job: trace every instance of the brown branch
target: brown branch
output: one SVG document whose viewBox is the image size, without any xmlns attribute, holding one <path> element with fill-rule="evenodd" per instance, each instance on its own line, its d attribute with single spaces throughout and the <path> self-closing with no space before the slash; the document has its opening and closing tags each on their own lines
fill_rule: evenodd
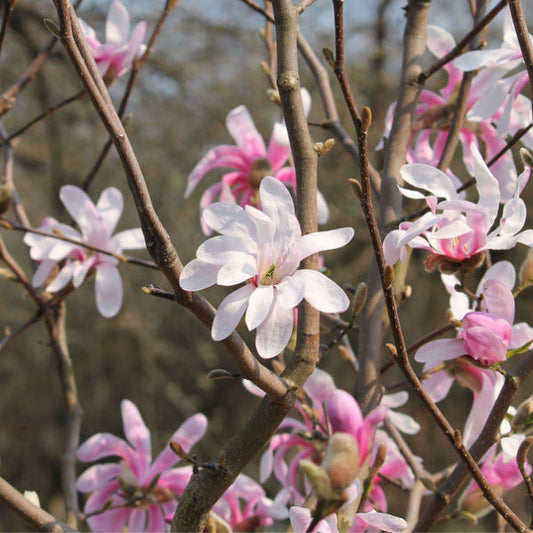
<svg viewBox="0 0 533 533">
<path fill-rule="evenodd" d="M 61 26 L 61 39 L 100 118 L 112 139 L 119 156 L 133 196 L 149 253 L 170 283 L 180 305 L 186 307 L 205 325 L 210 328 L 214 319 L 215 309 L 198 293 L 192 293 L 182 290 L 179 284 L 179 277 L 183 267 L 177 252 L 159 218 L 152 203 L 145 179 L 122 123 L 113 106 L 106 88 L 97 68 L 72 8 L 67 0 L 54 0 L 58 13 Z M 222 342 L 232 356 L 244 376 L 274 398 L 282 398 L 288 389 L 282 379 L 264 366 L 256 359 L 238 334 L 235 332 Z"/>
<path fill-rule="evenodd" d="M 43 312 L 39 310 L 28 320 L 23 324 L 17 328 L 17 329 L 6 334 L 0 342 L 0 351 L 4 349 L 7 344 L 15 339 L 33 325 L 39 322 L 43 317 Z"/>
<path fill-rule="evenodd" d="M 64 451 L 62 459 L 62 486 L 66 507 L 67 523 L 74 528 L 78 527 L 79 514 L 78 497 L 76 486 L 76 452 L 79 446 L 82 415 L 82 411 L 79 401 L 74 373 L 66 336 L 66 306 L 64 301 L 59 301 L 46 315 L 45 320 L 52 349 L 55 353 L 57 367 L 66 407 L 66 422 Z"/>
<path fill-rule="evenodd" d="M 123 119 L 131 93 L 140 70 L 149 57 L 153 49 L 155 42 L 161 31 L 164 23 L 167 17 L 177 4 L 178 0 L 167 0 L 164 8 L 157 22 L 149 40 L 145 51 L 142 57 L 133 62 L 131 71 L 126 88 L 119 106 L 118 116 Z M 103 146 L 97 159 L 92 168 L 84 178 L 82 185 L 83 190 L 88 191 L 114 143 L 110 137 Z"/>
<path fill-rule="evenodd" d="M 0 217 L 0 227 L 9 230 L 21 231 L 27 233 L 31 233 L 75 244 L 92 251 L 112 257 L 121 262 L 158 270 L 160 269 L 155 263 L 137 258 L 115 253 L 92 245 L 83 241 L 72 238 L 60 233 L 50 233 L 39 229 L 17 224 Z"/>
<path fill-rule="evenodd" d="M 513 370 L 506 378 L 504 384 L 484 427 L 476 441 L 471 447 L 469 451 L 474 461 L 479 461 L 487 451 L 497 440 L 499 433 L 499 427 L 507 412 L 508 408 L 522 383 L 533 370 L 533 351 L 529 351 L 521 357 L 520 361 Z M 448 504 L 456 494 L 468 476 L 469 471 L 463 462 L 459 462 L 451 473 L 440 487 L 438 493 L 427 503 L 414 531 L 426 532 L 430 531 L 437 520 Z"/>
<path fill-rule="evenodd" d="M 289 136 L 298 181 L 297 198 L 297 210 L 304 235 L 316 230 L 316 158 L 302 106 L 297 62 L 297 13 L 291 0 L 273 0 L 276 24 L 279 67 L 277 82 Z M 222 448 L 226 458 L 226 470 L 222 472 L 204 469 L 193 476 L 179 504 L 172 526 L 172 531 L 202 531 L 210 508 L 230 485 L 241 470 L 268 441 L 292 406 L 295 398 L 292 389 L 289 394 L 275 402 L 265 397 L 259 407 L 241 430 Z M 307 304 L 299 306 L 297 347 L 295 354 L 282 376 L 297 389 L 303 385 L 313 370 L 318 359 L 319 313 Z M 316 268 L 318 260 L 314 256 L 307 262 L 306 267 Z"/>
<path fill-rule="evenodd" d="M 532 97 L 531 102 L 533 113 L 533 45 L 530 38 L 521 3 L 521 0 L 508 0 L 512 18 L 516 33 L 529 79 L 530 92 Z"/>
<path fill-rule="evenodd" d="M 447 133 L 446 142 L 437 168 L 444 171 L 448 168 L 452 160 L 459 142 L 460 135 L 468 105 L 468 98 L 472 83 L 476 74 L 475 70 L 463 73 L 463 77 L 459 89 L 450 126 Z M 486 10 L 488 0 L 477 0 L 474 22 L 474 27 L 478 27 L 480 19 Z M 469 49 L 472 50 L 478 47 L 484 35 L 484 31 L 480 31 L 470 42 Z"/>
<path fill-rule="evenodd" d="M 531 478 L 526 469 L 527 457 L 529 450 L 533 444 L 533 437 L 529 436 L 520 444 L 517 454 L 516 458 L 518 467 L 521 474 L 523 478 L 527 491 L 528 496 L 531 503 L 533 504 L 533 484 Z M 533 510 L 532 515 L 530 521 L 530 528 L 533 528 Z"/>
<path fill-rule="evenodd" d="M 4 12 L 2 20 L 2 25 L 0 31 L 0 55 L 1 55 L 10 18 L 14 8 L 18 0 L 4 0 Z"/>
<path fill-rule="evenodd" d="M 5 480 L 0 477 L 0 500 L 8 507 L 24 520 L 24 522 L 38 531 L 56 533 L 71 532 L 75 532 L 76 530 L 61 522 L 44 510 L 34 504 Z"/>
</svg>

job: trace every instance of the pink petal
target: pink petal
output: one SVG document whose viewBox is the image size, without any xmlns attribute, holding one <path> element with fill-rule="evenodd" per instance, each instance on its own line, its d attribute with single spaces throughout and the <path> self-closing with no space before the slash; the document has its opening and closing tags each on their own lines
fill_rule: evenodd
<svg viewBox="0 0 533 533">
<path fill-rule="evenodd" d="M 185 421 L 171 437 L 169 441 L 177 441 L 185 451 L 189 452 L 194 445 L 202 438 L 206 431 L 207 427 L 207 418 L 202 414 L 199 413 L 192 416 Z M 164 472 L 180 460 L 168 445 L 167 445 L 153 463 L 150 469 L 148 477 L 152 477 L 158 473 Z"/>
<path fill-rule="evenodd" d="M 111 480 L 116 479 L 121 475 L 121 468 L 119 464 L 115 463 L 110 463 L 108 464 L 98 464 L 91 467 L 82 473 L 76 482 L 76 489 L 81 492 L 90 492 L 99 489 L 108 484 Z"/>
<path fill-rule="evenodd" d="M 134 452 L 130 446 L 123 440 L 109 433 L 98 433 L 87 440 L 77 449 L 77 458 L 81 461 L 88 462 L 95 461 L 101 458 L 115 456 L 123 458 L 130 466 L 136 461 Z"/>
<path fill-rule="evenodd" d="M 97 308 L 101 315 L 107 318 L 115 316 L 121 308 L 123 296 L 123 288 L 121 278 L 117 268 L 109 263 L 102 263 L 96 267 L 95 291 Z"/>
<path fill-rule="evenodd" d="M 482 306 L 490 313 L 505 320 L 512 325 L 514 321 L 515 309 L 515 302 L 513 294 L 510 289 L 497 279 L 489 279 L 483 284 L 482 291 L 484 298 L 482 301 Z"/>
<path fill-rule="evenodd" d="M 357 513 L 357 518 L 361 519 L 369 525 L 379 530 L 394 533 L 398 533 L 407 528 L 408 524 L 404 519 L 385 513 L 379 513 L 375 511 L 371 511 L 367 513 Z"/>
<path fill-rule="evenodd" d="M 462 342 L 457 339 L 437 339 L 426 344 L 420 348 L 418 350 L 415 355 L 415 360 L 419 362 L 438 364 L 442 362 L 456 358 L 466 353 Z"/>
<path fill-rule="evenodd" d="M 150 432 L 145 424 L 139 411 L 135 405 L 130 400 L 123 400 L 121 403 L 121 409 L 124 431 L 126 437 L 136 451 L 136 457 L 135 466 L 129 465 L 134 472 L 141 483 L 144 482 L 145 473 L 151 461 L 151 443 Z"/>
<path fill-rule="evenodd" d="M 266 148 L 263 140 L 261 136 L 258 132 L 246 107 L 242 105 L 230 111 L 226 118 L 226 126 L 231 135 L 241 149 L 249 153 L 252 159 L 266 156 Z"/>
</svg>

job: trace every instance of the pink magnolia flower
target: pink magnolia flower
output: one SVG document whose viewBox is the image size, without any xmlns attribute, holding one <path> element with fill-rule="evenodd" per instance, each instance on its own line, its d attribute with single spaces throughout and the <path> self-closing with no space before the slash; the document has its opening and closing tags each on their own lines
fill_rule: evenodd
<svg viewBox="0 0 533 533">
<path fill-rule="evenodd" d="M 152 463 L 150 433 L 137 408 L 131 401 L 123 400 L 121 406 L 124 431 L 127 441 L 108 433 L 100 433 L 93 436 L 80 446 L 77 453 L 78 459 L 85 462 L 95 461 L 108 457 L 119 457 L 120 461 L 94 465 L 84 472 L 77 480 L 76 487 L 80 492 L 91 493 L 85 504 L 84 510 L 89 526 L 93 531 L 110 532 L 132 531 L 159 532 L 171 529 L 165 525 L 164 516 L 175 512 L 178 496 L 181 496 L 192 474 L 192 467 L 171 468 L 180 460 L 167 445 L 161 453 Z M 187 453 L 204 434 L 207 426 L 207 420 L 203 414 L 196 414 L 185 421 L 170 439 L 178 442 Z"/>
<path fill-rule="evenodd" d="M 146 248 L 141 228 L 126 230 L 112 235 L 123 209 L 123 194 L 112 186 L 103 191 L 96 206 L 82 189 L 67 185 L 60 189 L 60 199 L 71 216 L 78 223 L 79 231 L 50 217 L 45 218 L 40 229 L 48 233 L 56 232 L 81 243 L 77 244 L 29 232 L 24 237 L 24 243 L 30 247 L 30 257 L 39 263 L 31 283 L 37 288 L 45 283 L 57 265 L 64 262 L 59 272 L 51 282 L 46 286 L 45 291 L 53 293 L 59 291 L 72 282 L 75 288 L 81 286 L 90 271 L 95 270 L 95 291 L 97 308 L 104 317 L 111 317 L 117 314 L 122 304 L 123 292 L 121 279 L 116 266 L 119 262 L 115 257 L 84 248 L 84 243 L 115 254 L 120 254 L 125 249 L 135 249 Z"/>
<path fill-rule="evenodd" d="M 482 251 L 490 249 L 511 249 L 518 242 L 533 246 L 533 230 L 520 231 L 525 223 L 527 211 L 525 203 L 519 196 L 522 189 L 529 177 L 530 171 L 528 166 L 520 176 L 512 199 L 505 203 L 499 225 L 492 229 L 498 215 L 501 198 L 497 181 L 487 166 L 475 145 L 471 145 L 474 160 L 476 183 L 480 198 L 477 203 L 459 199 L 453 183 L 447 175 L 434 167 L 423 164 L 414 164 L 404 165 L 401 169 L 401 175 L 405 182 L 415 187 L 430 191 L 428 197 L 417 191 L 401 188 L 402 194 L 408 198 L 425 199 L 431 210 L 413 223 L 407 222 L 401 223 L 399 229 L 391 231 L 384 239 L 383 247 L 387 263 L 393 264 L 399 259 L 406 261 L 406 246 L 428 250 L 433 254 L 428 260 L 427 265 L 438 263 L 445 265 L 447 271 L 456 265 L 458 269 L 463 261 L 473 259 Z"/>
<path fill-rule="evenodd" d="M 245 321 L 249 330 L 257 329 L 256 350 L 261 357 L 270 358 L 279 354 L 289 342 L 293 327 L 293 309 L 304 299 L 321 312 L 340 312 L 346 310 L 350 302 L 342 289 L 322 273 L 308 269 L 298 269 L 301 260 L 320 251 L 338 248 L 350 241 L 354 233 L 352 227 L 302 235 L 290 193 L 280 181 L 271 177 L 265 177 L 258 188 L 263 212 L 249 205 L 244 208 L 230 202 L 219 202 L 206 207 L 203 212 L 204 221 L 221 235 L 209 239 L 197 249 L 197 257 L 185 266 L 180 277 L 180 285 L 184 290 L 197 291 L 215 284 L 229 286 L 244 282 L 246 284 L 227 296 L 220 305 L 214 320 L 211 333 L 214 340 L 223 340 L 233 332 L 246 312 Z"/>
<path fill-rule="evenodd" d="M 136 25 L 130 36 L 130 21 L 127 9 L 119 0 L 115 0 L 111 3 L 108 13 L 105 32 L 105 44 L 99 41 L 93 28 L 80 19 L 79 21 L 93 55 L 99 71 L 108 84 L 131 69 L 133 61 L 144 53 L 146 46 L 142 44 L 146 31 L 146 22 L 142 21 Z"/>
<path fill-rule="evenodd" d="M 290 155 L 290 149 L 286 127 L 283 123 L 275 122 L 272 135 L 267 149 L 263 140 L 256 128 L 246 107 L 241 105 L 230 112 L 226 118 L 226 126 L 230 134 L 236 142 L 236 146 L 222 145 L 209 150 L 189 175 L 185 197 L 188 198 L 204 175 L 216 168 L 231 168 L 235 170 L 222 176 L 221 181 L 211 186 L 203 193 L 200 203 L 200 211 L 217 199 L 237 203 L 242 207 L 250 205 L 261 208 L 258 192 L 261 181 L 266 176 L 272 176 L 296 190 L 296 177 L 294 168 L 285 165 Z M 317 193 L 318 220 L 321 224 L 327 222 L 329 215 L 328 207 L 322 195 Z M 306 112 L 310 106 L 310 96 L 306 90 L 301 90 Z M 211 230 L 205 220 L 201 220 L 204 233 L 209 234 Z"/>
</svg>

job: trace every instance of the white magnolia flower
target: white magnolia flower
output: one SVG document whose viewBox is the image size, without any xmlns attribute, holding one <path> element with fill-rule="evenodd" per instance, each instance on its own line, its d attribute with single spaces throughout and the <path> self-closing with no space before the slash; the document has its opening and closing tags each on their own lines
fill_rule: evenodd
<svg viewBox="0 0 533 533">
<path fill-rule="evenodd" d="M 223 300 L 216 314 L 212 328 L 212 338 L 217 341 L 225 339 L 234 331 L 243 316 L 249 330 L 257 329 L 256 347 L 260 357 L 271 358 L 280 353 L 288 343 L 293 329 L 293 309 L 304 299 L 321 312 L 342 312 L 349 306 L 349 300 L 340 287 L 320 272 L 307 269 L 298 269 L 301 260 L 320 251 L 338 248 L 350 241 L 354 233 L 351 227 L 302 235 L 290 193 L 280 181 L 271 177 L 264 177 L 259 188 L 262 211 L 248 205 L 244 208 L 229 202 L 214 203 L 205 208 L 202 215 L 206 224 L 221 235 L 208 239 L 197 249 L 197 257 L 185 266 L 180 277 L 180 285 L 185 290 L 197 291 L 215 284 L 229 286 L 247 282 Z"/>
</svg>

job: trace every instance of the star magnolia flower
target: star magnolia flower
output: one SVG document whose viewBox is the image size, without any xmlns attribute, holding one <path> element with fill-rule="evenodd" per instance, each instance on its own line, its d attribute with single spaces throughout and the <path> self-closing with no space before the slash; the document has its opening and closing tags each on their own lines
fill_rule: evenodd
<svg viewBox="0 0 533 533">
<path fill-rule="evenodd" d="M 510 113 L 515 100 L 529 80 L 522 54 L 512 19 L 510 10 L 508 7 L 504 13 L 503 24 L 503 40 L 500 48 L 494 49 L 476 50 L 467 52 L 454 61 L 454 65 L 461 70 L 470 71 L 482 69 L 482 73 L 489 72 L 493 83 L 486 84 L 484 94 L 467 115 L 468 120 L 485 120 L 493 115 L 502 105 L 507 98 L 504 116 Z M 510 72 L 518 68 L 519 72 L 504 78 Z M 528 38 L 533 39 L 531 33 Z"/>
<path fill-rule="evenodd" d="M 143 21 L 137 24 L 129 37 L 130 21 L 128 12 L 124 5 L 118 0 L 114 0 L 111 4 L 108 13 L 105 32 L 105 43 L 99 42 L 93 28 L 80 19 L 79 21 L 93 55 L 99 71 L 108 84 L 131 69 L 133 61 L 144 53 L 146 46 L 142 44 L 146 31 L 146 22 Z"/>
<path fill-rule="evenodd" d="M 211 149 L 198 163 L 189 176 L 185 197 L 188 198 L 204 175 L 216 168 L 227 167 L 235 169 L 234 171 L 223 175 L 220 182 L 213 185 L 206 190 L 201 197 L 200 206 L 201 211 L 216 200 L 235 202 L 242 206 L 250 205 L 260 208 L 258 190 L 264 176 L 273 176 L 296 191 L 296 179 L 295 170 L 289 166 L 283 166 L 287 161 L 290 154 L 290 149 L 286 127 L 282 122 L 275 123 L 272 135 L 267 149 L 263 140 L 256 128 L 246 107 L 241 105 L 230 112 L 226 118 L 226 126 L 237 146 L 223 145 Z M 329 215 L 328 207 L 322 195 L 317 193 L 318 220 L 320 224 L 327 222 Z M 310 106 L 310 97 L 308 92 L 303 88 L 302 97 L 307 112 Z M 202 228 L 206 234 L 210 234 L 211 230 L 203 219 Z"/>
<path fill-rule="evenodd" d="M 85 462 L 95 461 L 107 457 L 119 457 L 121 462 L 108 462 L 92 466 L 77 479 L 76 488 L 81 492 L 91 493 L 84 507 L 84 513 L 89 516 L 86 520 L 93 531 L 110 532 L 136 531 L 153 532 L 169 531 L 171 527 L 165 525 L 164 517 L 176 510 L 178 496 L 181 496 L 192 474 L 192 467 L 171 468 L 180 460 L 168 445 L 152 463 L 150 433 L 137 408 L 131 401 L 123 400 L 121 406 L 124 431 L 127 441 L 108 433 L 100 433 L 93 436 L 80 446 L 77 453 L 78 459 Z M 205 434 L 208 419 L 202 414 L 196 414 L 185 421 L 169 440 L 178 442 L 187 453 Z"/>
<path fill-rule="evenodd" d="M 407 255 L 406 246 L 425 249 L 433 253 L 426 262 L 428 269 L 436 264 L 447 273 L 460 268 L 463 261 L 471 259 L 476 267 L 476 256 L 485 249 L 509 249 L 519 242 L 533 246 L 533 230 L 520 231 L 526 220 L 526 205 L 519 195 L 529 177 L 530 167 L 526 168 L 519 178 L 513 198 L 505 204 L 499 225 L 495 229 L 491 230 L 497 217 L 501 198 L 497 181 L 493 176 L 475 145 L 471 145 L 475 166 L 476 185 L 479 193 L 479 199 L 477 204 L 458 198 L 454 185 L 447 175 L 434 167 L 423 164 L 404 165 L 401 169 L 401 175 L 404 181 L 415 187 L 427 190 L 432 194 L 425 196 L 417 191 L 400 188 L 402 194 L 408 198 L 425 199 L 431 210 L 413 223 L 407 222 L 400 224 L 400 228 L 389 233 L 384 240 L 383 246 L 387 264 L 393 264 L 399 259 L 405 262 Z"/>
<path fill-rule="evenodd" d="M 249 330 L 257 329 L 256 348 L 260 357 L 271 358 L 280 353 L 288 343 L 293 329 L 293 309 L 304 299 L 321 312 L 342 312 L 349 306 L 349 300 L 342 289 L 322 273 L 307 269 L 297 269 L 301 260 L 319 251 L 338 248 L 350 241 L 354 233 L 352 227 L 303 235 L 295 214 L 292 199 L 286 187 L 277 179 L 267 176 L 261 182 L 259 193 L 263 212 L 249 205 L 244 209 L 233 203 L 221 202 L 210 205 L 203 212 L 203 217 L 208 226 L 222 234 L 206 241 L 199 247 L 196 258 L 185 266 L 180 277 L 180 285 L 184 290 L 197 291 L 215 284 L 227 286 L 248 282 L 223 300 L 216 314 L 211 331 L 212 338 L 217 341 L 223 340 L 233 332 L 246 312 L 245 321 Z"/>
<path fill-rule="evenodd" d="M 50 217 L 45 218 L 40 229 L 48 233 L 56 232 L 80 242 L 79 244 L 64 241 L 51 237 L 29 233 L 25 234 L 24 241 L 30 248 L 30 257 L 39 263 L 31 283 L 36 287 L 43 285 L 59 263 L 66 261 L 56 277 L 46 286 L 45 290 L 52 293 L 62 290 L 71 280 L 74 287 L 79 288 L 92 268 L 96 272 L 95 281 L 96 304 L 99 311 L 104 317 L 111 317 L 117 314 L 122 304 L 123 292 L 121 279 L 117 268 L 118 260 L 114 257 L 84 248 L 83 243 L 117 254 L 121 254 L 123 249 L 136 249 L 145 248 L 144 238 L 140 228 L 131 229 L 112 235 L 123 209 L 123 198 L 121 192 L 112 186 L 103 191 L 96 206 L 81 188 L 66 185 L 60 189 L 60 199 L 71 216 L 77 223 L 81 232 Z"/>
</svg>

